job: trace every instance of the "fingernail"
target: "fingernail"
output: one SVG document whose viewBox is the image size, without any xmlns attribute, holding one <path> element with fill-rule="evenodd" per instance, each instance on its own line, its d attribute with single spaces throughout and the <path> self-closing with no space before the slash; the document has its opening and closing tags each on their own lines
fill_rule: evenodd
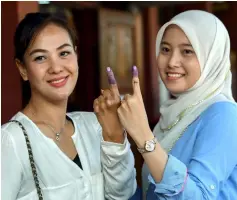
<svg viewBox="0 0 237 200">
<path fill-rule="evenodd" d="M 103 94 L 104 90 L 101 89 L 101 94 Z"/>
<path fill-rule="evenodd" d="M 133 66 L 132 71 L 133 78 L 134 77 L 138 77 L 138 71 L 136 66 Z"/>
<path fill-rule="evenodd" d="M 107 67 L 107 72 L 109 84 L 116 84 L 116 82 L 113 72 L 110 67 Z"/>
</svg>

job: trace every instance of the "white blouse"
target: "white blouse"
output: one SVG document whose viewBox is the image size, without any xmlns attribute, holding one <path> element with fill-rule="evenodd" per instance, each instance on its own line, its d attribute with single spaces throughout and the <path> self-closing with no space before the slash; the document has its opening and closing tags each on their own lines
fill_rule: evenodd
<svg viewBox="0 0 237 200">
<path fill-rule="evenodd" d="M 124 144 L 120 144 L 103 141 L 101 128 L 94 113 L 86 112 L 75 112 L 66 114 L 72 119 L 75 128 L 75 132 L 72 137 L 80 158 L 83 170 L 62 152 L 52 139 L 45 136 L 40 130 L 27 116 L 19 111 L 12 119 L 20 121 L 26 129 L 31 144 L 38 176 L 44 199 L 45 200 L 102 200 L 106 199 L 113 200 L 126 200 L 134 194 L 137 186 L 136 179 L 136 172 L 134 166 L 134 158 L 130 148 L 130 144 L 126 138 Z M 37 194 L 30 165 L 25 139 L 21 128 L 15 123 L 7 123 L 2 126 L 1 141 L 1 154 L 2 160 L 1 173 L 1 194 L 2 200 L 38 200 Z"/>
</svg>

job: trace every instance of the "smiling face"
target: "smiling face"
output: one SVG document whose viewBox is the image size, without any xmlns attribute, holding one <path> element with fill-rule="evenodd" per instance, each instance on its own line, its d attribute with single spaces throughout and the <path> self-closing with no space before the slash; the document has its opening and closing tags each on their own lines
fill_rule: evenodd
<svg viewBox="0 0 237 200">
<path fill-rule="evenodd" d="M 160 76 L 166 87 L 172 94 L 178 94 L 182 93 L 186 91 L 193 86 L 194 86 L 197 81 L 201 75 L 201 71 L 199 63 L 197 57 L 191 44 L 183 31 L 176 25 L 171 25 L 167 27 L 167 28 L 163 36 L 160 46 L 159 54 L 157 58 L 158 69 Z"/>
<path fill-rule="evenodd" d="M 43 98 L 52 101 L 58 101 L 67 100 L 69 96 L 72 92 L 76 84 L 78 76 L 78 70 L 77 57 L 76 52 L 69 35 L 67 31 L 63 28 L 54 24 L 48 24 L 40 31 L 34 39 L 32 43 L 27 50 L 24 57 L 24 64 L 17 64 L 21 74 L 24 80 L 29 80 L 31 88 L 31 93 L 32 97 Z"/>
</svg>

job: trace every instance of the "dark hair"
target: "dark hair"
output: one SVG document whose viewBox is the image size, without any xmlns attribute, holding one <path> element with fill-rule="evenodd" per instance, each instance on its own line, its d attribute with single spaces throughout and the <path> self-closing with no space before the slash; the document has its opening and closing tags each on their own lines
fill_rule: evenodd
<svg viewBox="0 0 237 200">
<path fill-rule="evenodd" d="M 30 44 L 38 33 L 47 25 L 50 24 L 55 24 L 65 29 L 68 33 L 70 37 L 74 47 L 75 47 L 77 42 L 77 38 L 75 30 L 71 27 L 69 26 L 67 21 L 61 17 L 57 16 L 58 15 L 53 15 L 49 13 L 43 13 L 37 12 L 35 13 L 30 13 L 26 15 L 24 19 L 20 22 L 16 29 L 16 30 L 14 38 L 15 54 L 15 59 L 17 59 L 23 62 L 25 53 Z"/>
</svg>

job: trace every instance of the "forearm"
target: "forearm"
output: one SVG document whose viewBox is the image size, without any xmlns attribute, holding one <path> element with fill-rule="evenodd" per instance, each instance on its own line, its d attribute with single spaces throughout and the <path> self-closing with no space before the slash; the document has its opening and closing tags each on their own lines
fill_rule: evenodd
<svg viewBox="0 0 237 200">
<path fill-rule="evenodd" d="M 167 154 L 160 145 L 158 142 L 156 145 L 155 151 L 142 153 L 144 160 L 149 169 L 149 171 L 156 182 L 160 182 L 162 179 L 165 167 L 168 159 L 168 155 Z M 138 147 L 140 148 L 144 148 L 145 142 L 154 138 L 154 136 L 152 132 L 150 131 L 146 131 L 147 134 L 144 134 L 144 136 L 140 138 L 138 139 L 140 140 L 135 141 Z"/>
<path fill-rule="evenodd" d="M 131 150 L 130 149 L 130 145 L 126 137 L 124 144 L 117 144 L 106 142 L 102 142 L 102 147 L 101 158 L 104 177 L 105 185 L 105 197 L 108 199 L 129 199 L 134 193 L 136 189 L 137 184 L 136 183 L 136 172 L 134 166 L 134 158 Z"/>
<path fill-rule="evenodd" d="M 148 199 L 154 196 L 160 199 L 174 200 L 178 199 L 179 200 L 191 199 L 196 200 L 203 200 L 216 199 L 217 195 L 219 192 L 218 187 L 219 183 L 217 182 L 213 183 L 214 187 L 210 186 L 210 182 L 216 179 L 216 175 L 208 172 L 208 177 L 202 175 L 206 172 L 191 172 L 193 171 L 188 172 L 186 165 L 171 155 L 169 155 L 165 170 L 161 182 L 156 182 L 150 174 L 148 177 L 150 184 L 148 192 Z M 196 176 L 197 173 L 199 177 Z"/>
<path fill-rule="evenodd" d="M 156 146 L 155 150 L 152 152 L 143 153 L 142 155 L 144 159 L 144 160 L 147 165 L 149 169 L 150 173 L 156 182 L 160 182 L 162 179 L 166 164 L 168 159 L 168 155 L 166 153 L 162 148 L 158 142 L 156 145 Z"/>
</svg>

